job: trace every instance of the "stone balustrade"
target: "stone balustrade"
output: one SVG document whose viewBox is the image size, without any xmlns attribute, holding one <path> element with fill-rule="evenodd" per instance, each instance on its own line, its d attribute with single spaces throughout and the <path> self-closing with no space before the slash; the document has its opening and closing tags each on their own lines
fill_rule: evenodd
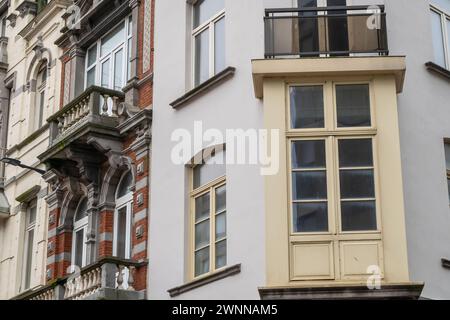
<svg viewBox="0 0 450 320">
<path fill-rule="evenodd" d="M 50 126 L 50 143 L 53 144 L 60 141 L 72 133 L 81 128 L 83 124 L 95 124 L 107 127 L 115 127 L 117 124 L 119 105 L 124 102 L 124 93 L 122 92 L 95 86 L 91 86 L 80 95 L 48 119 Z"/>
<path fill-rule="evenodd" d="M 112 258 L 105 258 L 94 264 L 86 267 L 64 278 L 37 290 L 27 292 L 15 298 L 22 300 L 81 300 L 108 299 L 115 296 L 118 296 L 117 292 L 121 292 L 121 298 L 140 299 L 143 297 L 141 292 L 137 292 L 134 287 L 134 275 L 137 269 L 147 264 L 142 263 L 110 257 Z"/>
</svg>

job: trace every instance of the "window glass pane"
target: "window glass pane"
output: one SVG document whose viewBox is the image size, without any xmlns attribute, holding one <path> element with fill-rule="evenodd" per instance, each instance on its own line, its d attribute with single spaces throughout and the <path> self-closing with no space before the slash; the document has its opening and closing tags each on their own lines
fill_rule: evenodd
<svg viewBox="0 0 450 320">
<path fill-rule="evenodd" d="M 131 36 L 132 34 L 132 25 L 133 27 L 132 22 L 132 16 L 130 16 L 128 20 L 128 35 Z"/>
<path fill-rule="evenodd" d="M 133 178 L 132 173 L 131 171 L 128 171 L 123 177 L 121 180 L 117 190 L 117 198 L 119 198 L 123 197 L 131 192 L 130 189 L 132 185 Z"/>
<path fill-rule="evenodd" d="M 374 198 L 375 196 L 374 177 L 373 170 L 341 170 L 340 175 L 341 197 L 343 199 L 370 198 Z"/>
<path fill-rule="evenodd" d="M 219 21 L 215 23 L 215 40 L 214 38 L 215 44 L 214 42 L 215 48 L 215 74 L 219 73 L 220 72 L 225 69 L 226 65 L 225 64 L 225 18 L 223 18 L 219 20 Z"/>
<path fill-rule="evenodd" d="M 341 168 L 350 167 L 369 167 L 373 166 L 373 160 L 372 139 L 339 139 L 339 164 Z"/>
<path fill-rule="evenodd" d="M 102 39 L 101 44 L 101 57 L 103 57 L 111 52 L 116 48 L 122 43 L 125 41 L 124 23 L 121 23 L 121 24 L 104 38 Z"/>
<path fill-rule="evenodd" d="M 448 188 L 449 202 L 450 204 L 450 179 L 447 179 L 448 184 Z"/>
<path fill-rule="evenodd" d="M 293 206 L 293 222 L 294 232 L 324 232 L 328 231 L 328 223 L 327 202 L 319 203 L 295 203 Z"/>
<path fill-rule="evenodd" d="M 89 67 L 96 63 L 97 55 L 97 45 L 94 46 L 88 50 L 87 57 L 88 55 L 88 67 Z"/>
<path fill-rule="evenodd" d="M 226 208 L 226 186 L 222 186 L 222 187 L 216 189 L 216 197 L 215 202 L 216 206 L 215 211 L 217 213 L 224 211 Z"/>
<path fill-rule="evenodd" d="M 31 225 L 35 223 L 36 219 L 36 215 L 37 209 L 36 205 L 34 205 L 29 208 L 28 223 L 28 225 Z"/>
<path fill-rule="evenodd" d="M 77 211 L 75 215 L 75 221 L 79 221 L 84 218 L 87 217 L 87 198 L 83 198 L 79 204 L 77 208 Z"/>
<path fill-rule="evenodd" d="M 202 24 L 221 11 L 225 7 L 224 0 L 198 0 L 194 5 L 194 28 L 195 28 Z"/>
<path fill-rule="evenodd" d="M 95 80 L 96 74 L 96 68 L 94 67 L 88 71 L 87 74 L 87 80 L 86 87 L 91 87 L 89 86 L 95 85 L 96 79 Z"/>
<path fill-rule="evenodd" d="M 326 168 L 325 145 L 325 140 L 303 140 L 301 141 L 296 141 L 292 143 L 292 165 L 293 169 L 301 169 L 322 168 Z"/>
<path fill-rule="evenodd" d="M 201 165 L 197 165 L 194 169 L 194 175 L 193 179 L 194 185 L 194 190 L 220 177 L 225 176 L 226 172 L 226 168 L 225 161 L 226 157 L 225 152 L 219 152 L 219 153 L 206 161 L 206 163 Z"/>
<path fill-rule="evenodd" d="M 83 265 L 84 245 L 84 229 L 80 229 L 82 230 L 77 231 L 75 235 L 75 266 L 81 267 L 85 266 Z"/>
<path fill-rule="evenodd" d="M 196 86 L 206 81 L 209 77 L 209 28 L 195 37 L 195 84 Z"/>
<path fill-rule="evenodd" d="M 209 217 L 210 215 L 210 194 L 208 193 L 195 199 L 195 221 L 197 222 Z"/>
<path fill-rule="evenodd" d="M 195 276 L 199 276 L 201 275 L 209 272 L 209 263 L 210 265 L 209 256 L 209 247 L 203 248 L 205 249 L 200 250 L 195 253 Z"/>
<path fill-rule="evenodd" d="M 440 8 L 442 9 L 448 13 L 450 13 L 450 0 L 432 0 L 431 3 L 436 5 Z"/>
<path fill-rule="evenodd" d="M 226 252 L 227 244 L 226 240 L 225 240 L 216 244 L 216 264 L 215 268 L 218 269 L 223 267 L 226 266 L 227 260 Z"/>
<path fill-rule="evenodd" d="M 226 214 L 225 212 L 216 216 L 216 241 L 222 240 L 222 239 L 226 237 Z"/>
<path fill-rule="evenodd" d="M 209 219 L 205 221 L 200 223 L 195 226 L 195 249 L 198 249 L 210 244 L 210 221 Z"/>
<path fill-rule="evenodd" d="M 126 219 L 127 217 L 127 209 L 128 208 L 124 207 L 120 209 L 119 209 L 117 213 L 117 222 L 116 237 L 117 244 L 116 242 L 117 249 L 117 257 L 122 258 L 128 258 L 126 255 L 126 236 L 128 231 Z"/>
<path fill-rule="evenodd" d="M 446 166 L 447 170 L 450 170 L 450 143 L 447 143 L 443 146 L 445 146 L 445 152 L 446 162 Z"/>
<path fill-rule="evenodd" d="M 102 65 L 101 85 L 102 87 L 109 88 L 110 84 L 110 59 L 108 59 Z"/>
<path fill-rule="evenodd" d="M 367 127 L 371 126 L 370 104 L 369 85 L 336 85 L 337 120 L 338 127 Z"/>
<path fill-rule="evenodd" d="M 295 129 L 316 128 L 324 128 L 324 109 L 323 86 L 300 86 L 298 87 L 291 87 L 290 90 L 291 118 L 291 127 Z"/>
<path fill-rule="evenodd" d="M 34 229 L 32 229 L 27 232 L 27 238 L 26 251 L 27 255 L 26 258 L 25 279 L 25 289 L 29 289 L 30 287 L 32 268 L 33 249 L 34 237 Z"/>
<path fill-rule="evenodd" d="M 124 56 L 123 49 L 122 49 L 115 53 L 114 78 L 114 90 L 120 90 L 122 89 L 124 85 L 123 74 L 124 70 L 123 69 L 124 64 L 123 62 Z"/>
<path fill-rule="evenodd" d="M 370 231 L 377 230 L 376 212 L 376 208 L 375 201 L 368 201 L 366 202 L 342 202 L 341 210 L 342 212 L 342 231 Z"/>
<path fill-rule="evenodd" d="M 441 15 L 432 10 L 431 13 L 432 33 L 432 37 L 434 53 L 434 62 L 442 67 L 446 67 L 445 58 L 444 39 L 443 35 Z"/>
<path fill-rule="evenodd" d="M 327 199 L 327 188 L 326 171 L 307 171 L 303 172 L 293 172 L 293 194 L 294 200 L 322 200 Z"/>
</svg>

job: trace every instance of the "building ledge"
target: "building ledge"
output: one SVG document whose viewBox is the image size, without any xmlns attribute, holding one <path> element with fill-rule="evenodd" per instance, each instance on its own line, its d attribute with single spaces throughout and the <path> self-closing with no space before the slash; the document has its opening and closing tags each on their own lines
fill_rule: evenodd
<svg viewBox="0 0 450 320">
<path fill-rule="evenodd" d="M 263 83 L 265 78 L 290 77 L 322 77 L 339 76 L 343 75 L 347 76 L 376 75 L 395 75 L 397 93 L 402 93 L 406 69 L 405 56 L 378 56 L 376 57 L 341 57 L 319 58 L 275 59 L 266 59 L 252 60 L 252 68 L 255 96 L 260 99 L 263 98 Z"/>
<path fill-rule="evenodd" d="M 430 71 L 435 73 L 446 78 L 448 81 L 450 78 L 450 70 L 447 69 L 430 61 L 430 62 L 425 63 L 426 68 Z"/>
<path fill-rule="evenodd" d="M 170 297 L 175 297 L 187 292 L 206 285 L 219 280 L 235 275 L 241 272 L 241 263 L 236 265 L 232 266 L 213 273 L 204 277 L 195 280 L 187 283 L 178 287 L 168 290 Z"/>
<path fill-rule="evenodd" d="M 223 82 L 234 75 L 236 69 L 233 67 L 228 67 L 217 74 L 193 89 L 189 91 L 179 98 L 169 104 L 175 109 L 178 108 L 186 104 L 212 88 Z"/>
<path fill-rule="evenodd" d="M 376 289 L 372 290 L 368 289 L 367 285 L 360 284 L 354 285 L 333 285 L 327 286 L 293 287 L 272 287 L 260 288 L 259 292 L 262 300 L 346 300 L 397 300 L 401 299 L 410 300 L 418 300 L 424 287 L 424 283 L 402 283 L 400 284 L 382 284 L 380 289 Z"/>
</svg>

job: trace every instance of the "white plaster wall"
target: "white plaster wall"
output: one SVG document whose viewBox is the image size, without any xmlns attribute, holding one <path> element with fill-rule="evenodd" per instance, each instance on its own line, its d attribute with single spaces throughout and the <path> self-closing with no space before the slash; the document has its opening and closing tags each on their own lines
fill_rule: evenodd
<svg viewBox="0 0 450 320">
<path fill-rule="evenodd" d="M 445 168 L 443 137 L 450 137 L 450 82 L 426 70 L 424 63 L 433 60 L 433 49 L 431 39 L 431 24 L 429 12 L 429 0 L 389 0 L 386 5 L 389 42 L 391 55 L 407 55 L 407 66 L 406 79 L 403 93 L 399 95 L 399 114 L 403 169 L 410 276 L 413 281 L 425 281 L 424 297 L 433 299 L 450 298 L 450 282 L 449 271 L 442 268 L 440 258 L 450 258 L 450 213 Z M 439 2 L 447 2 L 450 9 L 450 0 L 439 0 Z"/>
<path fill-rule="evenodd" d="M 170 141 L 173 130 L 179 128 L 193 129 L 193 121 L 202 120 L 205 128 L 216 128 L 224 131 L 228 128 L 260 128 L 262 124 L 262 103 L 254 97 L 251 68 L 251 59 L 264 57 L 263 1 L 257 0 L 236 1 L 226 0 L 226 64 L 237 68 L 235 76 L 178 110 L 173 110 L 169 104 L 187 91 L 185 70 L 189 70 L 186 52 L 186 20 L 187 12 L 185 0 L 156 1 L 155 61 L 153 141 L 152 173 L 149 260 L 149 299 L 169 299 L 167 290 L 185 283 L 185 262 L 187 233 L 185 229 L 188 212 L 186 170 L 184 166 L 171 164 L 170 153 L 173 145 Z M 180 296 L 181 299 L 259 299 L 257 288 L 265 284 L 264 206 L 263 179 L 257 166 L 227 166 L 228 266 L 242 263 L 242 272 L 238 275 L 224 279 Z"/>
<path fill-rule="evenodd" d="M 44 27 L 28 42 L 17 34 L 25 27 L 29 20 L 18 17 L 16 27 L 8 26 L 7 33 L 9 40 L 8 51 L 9 63 L 8 76 L 16 71 L 16 94 L 12 94 L 13 98 L 10 107 L 10 113 L 8 139 L 8 148 L 15 146 L 31 134 L 30 127 L 31 116 L 30 107 L 30 93 L 21 91 L 27 80 L 26 75 L 35 53 L 31 50 L 37 40 L 37 35 L 42 34 L 44 47 L 51 50 L 52 58 L 56 63 L 51 69 L 47 83 L 44 120 L 59 109 L 61 74 L 60 51 L 54 43 L 60 34 L 62 10 L 56 16 L 48 21 Z M 44 180 L 36 173 L 27 173 L 22 169 L 16 167 L 6 166 L 6 184 L 5 191 L 11 207 L 11 217 L 6 220 L 0 220 L 0 299 L 7 299 L 16 295 L 20 292 L 23 274 L 23 268 L 25 215 L 17 209 L 19 204 L 15 198 L 36 185 L 40 185 L 44 197 L 47 186 Z M 35 241 L 31 281 L 31 287 L 45 284 L 47 257 L 47 239 L 48 221 L 47 206 L 44 198 L 40 197 L 37 204 L 38 208 L 35 233 Z M 48 148 L 48 131 L 45 131 L 31 143 L 13 153 L 10 157 L 17 158 L 27 165 L 43 167 L 36 157 Z"/>
</svg>

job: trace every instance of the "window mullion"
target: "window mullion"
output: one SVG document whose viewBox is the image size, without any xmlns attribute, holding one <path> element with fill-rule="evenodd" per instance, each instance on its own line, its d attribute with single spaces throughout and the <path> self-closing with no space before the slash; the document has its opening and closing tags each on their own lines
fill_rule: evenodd
<svg viewBox="0 0 450 320">
<path fill-rule="evenodd" d="M 210 190 L 210 272 L 214 271 L 215 269 L 215 242 L 216 240 L 215 233 L 215 189 L 213 186 Z"/>
</svg>

